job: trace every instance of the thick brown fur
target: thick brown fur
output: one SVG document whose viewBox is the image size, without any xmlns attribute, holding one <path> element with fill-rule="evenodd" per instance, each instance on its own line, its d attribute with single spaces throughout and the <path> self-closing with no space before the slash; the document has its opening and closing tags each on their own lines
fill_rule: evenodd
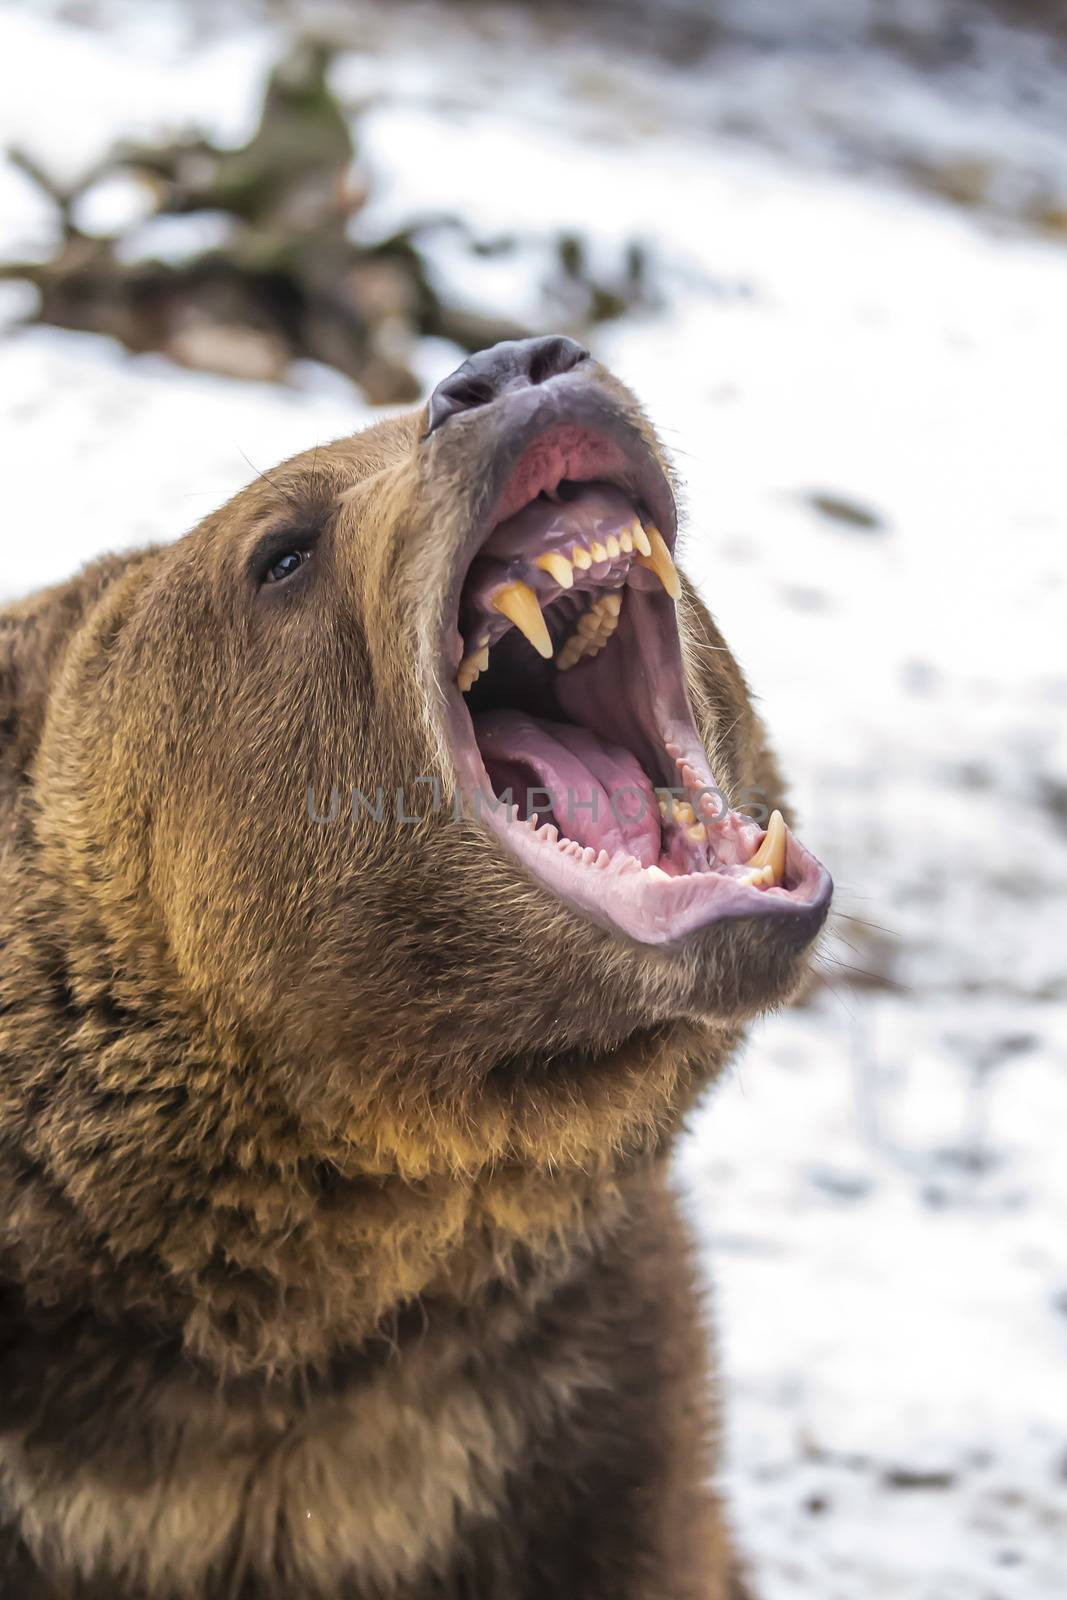
<svg viewBox="0 0 1067 1600">
<path fill-rule="evenodd" d="M 465 430 L 463 448 L 423 437 L 422 414 L 391 420 L 278 467 L 173 546 L 98 562 L 72 581 L 0 612 L 0 1595 L 5 1600 L 487 1600 L 563 1596 L 587 1600 L 739 1600 L 742 1590 L 714 1493 L 704 1345 L 689 1249 L 666 1182 L 666 1152 L 686 1110 L 727 1061 L 749 1015 L 784 998 L 801 975 L 805 941 L 742 922 L 675 952 L 634 946 L 564 909 L 477 825 L 427 808 L 415 827 L 359 809 L 326 825 L 309 820 L 308 795 L 393 793 L 419 773 L 449 777 L 437 650 L 449 577 L 470 523 L 492 427 Z M 680 610 L 692 698 L 726 792 L 759 786 L 774 801 L 778 779 L 740 673 L 704 609 L 687 588 Z M 256 588 L 249 554 L 271 527 L 319 530 L 314 576 L 297 597 Z M 596 381 L 654 445 L 633 399 L 603 372 Z"/>
</svg>

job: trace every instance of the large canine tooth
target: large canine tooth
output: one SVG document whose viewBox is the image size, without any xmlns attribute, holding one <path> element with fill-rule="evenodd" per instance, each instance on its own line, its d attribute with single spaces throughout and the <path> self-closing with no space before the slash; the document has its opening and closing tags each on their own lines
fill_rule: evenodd
<svg viewBox="0 0 1067 1600">
<path fill-rule="evenodd" d="M 552 642 L 535 593 L 525 582 L 517 581 L 503 587 L 492 596 L 492 605 L 500 612 L 520 631 L 543 658 L 551 660 L 553 653 Z"/>
<path fill-rule="evenodd" d="M 631 532 L 634 545 L 641 555 L 648 557 L 652 555 L 652 546 L 648 536 L 641 522 L 636 519 L 631 526 Z"/>
<path fill-rule="evenodd" d="M 651 522 L 646 529 L 650 546 L 649 554 L 640 554 L 636 559 L 639 564 L 654 572 L 664 589 L 673 600 L 677 601 L 681 595 L 681 587 L 679 577 L 672 558 L 664 540 L 658 529 Z"/>
<path fill-rule="evenodd" d="M 544 571 L 563 589 L 570 589 L 573 585 L 573 569 L 571 564 L 564 555 L 558 552 L 548 552 L 537 559 L 535 564 Z"/>
<path fill-rule="evenodd" d="M 776 810 L 771 814 L 764 839 L 759 848 L 745 865 L 751 869 L 771 868 L 773 873 L 773 884 L 780 884 L 784 877 L 787 836 L 786 826 L 781 813 Z"/>
</svg>

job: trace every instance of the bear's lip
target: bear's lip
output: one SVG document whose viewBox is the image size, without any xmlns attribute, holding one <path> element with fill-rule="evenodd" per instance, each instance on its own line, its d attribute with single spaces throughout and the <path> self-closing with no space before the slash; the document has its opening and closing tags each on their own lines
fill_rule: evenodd
<svg viewBox="0 0 1067 1600">
<path fill-rule="evenodd" d="M 444 655 L 448 735 L 466 811 L 486 827 L 536 881 L 576 912 L 643 945 L 669 946 L 721 922 L 749 919 L 788 925 L 793 936 L 815 937 L 833 892 L 829 874 L 774 813 L 766 830 L 724 801 L 696 727 L 686 689 L 675 603 L 682 593 L 672 559 L 677 523 L 670 485 L 643 435 L 612 397 L 592 382 L 561 378 L 498 403 L 500 413 L 469 537 L 457 561 L 448 606 Z"/>
</svg>

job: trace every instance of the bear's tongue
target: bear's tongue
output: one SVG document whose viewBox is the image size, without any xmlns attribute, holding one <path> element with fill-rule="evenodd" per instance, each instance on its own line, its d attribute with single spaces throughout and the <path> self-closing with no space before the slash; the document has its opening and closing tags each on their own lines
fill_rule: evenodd
<svg viewBox="0 0 1067 1600">
<path fill-rule="evenodd" d="M 650 780 L 631 751 L 605 742 L 581 726 L 557 723 L 515 710 L 495 710 L 477 714 L 473 720 L 477 744 L 495 793 L 501 797 L 509 787 L 520 818 L 536 811 L 542 823 L 551 820 L 561 833 L 584 847 L 627 852 L 647 867 L 660 861 L 661 834 L 657 801 Z"/>
</svg>

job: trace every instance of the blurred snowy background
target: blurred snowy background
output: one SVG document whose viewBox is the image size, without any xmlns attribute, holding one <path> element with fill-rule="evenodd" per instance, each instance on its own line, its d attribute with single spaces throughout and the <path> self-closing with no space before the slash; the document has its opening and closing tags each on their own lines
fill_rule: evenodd
<svg viewBox="0 0 1067 1600">
<path fill-rule="evenodd" d="M 0 158 L 0 594 L 22 593 L 105 549 L 179 534 L 261 467 L 359 425 L 378 403 L 426 390 L 487 330 L 561 328 L 586 338 L 644 399 L 690 483 L 684 558 L 761 695 L 811 843 L 838 879 L 836 931 L 805 1002 L 756 1030 L 741 1065 L 696 1120 L 678 1170 L 715 1283 L 728 1394 L 726 1486 L 765 1600 L 1046 1600 L 1067 1593 L 1067 162 L 1067 11 L 1035 0 L 672 0 L 549 5 L 76 0 L 0 6 L 0 144 L 17 152 Z M 319 41 L 321 147 L 347 163 L 342 185 L 316 185 L 314 153 L 284 194 L 236 199 L 228 159 L 256 130 L 266 78 L 302 35 Z M 120 139 L 161 152 L 155 174 L 98 165 Z M 322 238 L 348 297 L 323 311 Z"/>
</svg>

